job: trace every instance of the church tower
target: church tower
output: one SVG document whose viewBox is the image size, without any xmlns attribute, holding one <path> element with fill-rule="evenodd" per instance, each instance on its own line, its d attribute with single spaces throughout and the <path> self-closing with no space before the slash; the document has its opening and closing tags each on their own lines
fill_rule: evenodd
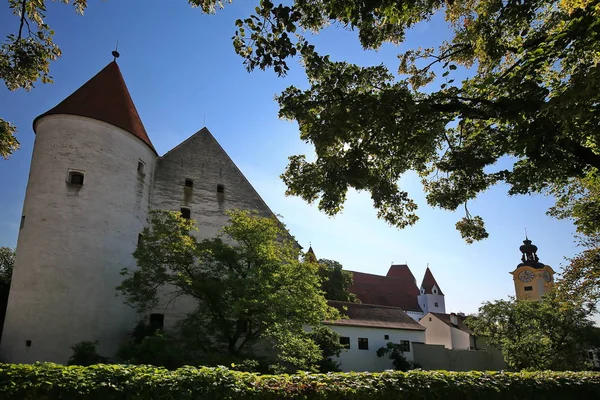
<svg viewBox="0 0 600 400">
<path fill-rule="evenodd" d="M 526 237 L 520 248 L 522 255 L 521 262 L 514 271 L 511 272 L 514 281 L 516 298 L 519 300 L 540 300 L 544 294 L 548 291 L 553 281 L 554 270 L 551 267 L 540 262 L 537 253 L 538 248 Z"/>
<path fill-rule="evenodd" d="M 112 355 L 135 324 L 137 317 L 131 308 L 123 304 L 123 299 L 116 296 L 116 287 L 121 281 L 120 271 L 124 268 L 133 268 L 137 265 L 132 255 L 148 214 L 156 153 L 133 103 L 117 63 L 113 61 L 58 105 L 35 119 L 33 129 L 36 135 L 20 226 L 15 263 L 0 350 L 0 359 L 5 362 L 31 363 L 39 360 L 66 363 L 72 352 L 70 348 L 78 342 L 100 340 L 99 354 Z"/>
<path fill-rule="evenodd" d="M 430 312 L 439 313 L 445 313 L 445 298 L 429 267 L 427 267 L 419 292 L 418 299 L 419 304 L 423 311 L 423 315 L 424 315 Z"/>
</svg>

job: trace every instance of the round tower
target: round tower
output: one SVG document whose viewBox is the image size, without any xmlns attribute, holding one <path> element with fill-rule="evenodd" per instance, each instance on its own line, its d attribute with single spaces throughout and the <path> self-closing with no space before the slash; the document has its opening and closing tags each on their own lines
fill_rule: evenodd
<svg viewBox="0 0 600 400">
<path fill-rule="evenodd" d="M 136 315 L 116 294 L 116 286 L 121 282 L 120 270 L 125 267 L 135 267 L 135 261 L 132 255 L 147 218 L 153 171 L 157 155 L 145 131 L 116 62 L 112 62 L 57 106 L 35 119 L 34 128 L 36 135 L 17 246 L 16 258 L 0 350 L 0 360 L 8 362 L 50 361 L 65 364 L 72 353 L 70 347 L 79 342 L 100 340 L 99 353 L 108 356 L 114 355 L 117 347 L 136 322 Z"/>
<path fill-rule="evenodd" d="M 549 289 L 552 284 L 555 271 L 551 267 L 540 262 L 537 253 L 538 248 L 526 237 L 519 249 L 522 253 L 521 262 L 514 271 L 511 272 L 514 281 L 516 298 L 519 300 L 540 300 Z"/>
</svg>

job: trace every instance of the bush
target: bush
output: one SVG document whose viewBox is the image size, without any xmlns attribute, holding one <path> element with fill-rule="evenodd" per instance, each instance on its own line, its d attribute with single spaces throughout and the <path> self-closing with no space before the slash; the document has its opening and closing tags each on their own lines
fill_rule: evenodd
<svg viewBox="0 0 600 400">
<path fill-rule="evenodd" d="M 105 363 L 109 362 L 107 358 L 102 356 L 97 353 L 97 347 L 99 343 L 98 341 L 83 341 L 71 347 L 73 351 L 72 355 L 68 361 L 68 365 L 88 366 L 96 364 Z"/>
<path fill-rule="evenodd" d="M 591 372 L 522 372 L 516 373 L 494 372 L 463 372 L 423 371 L 371 373 L 346 373 L 279 375 L 260 375 L 229 370 L 225 368 L 200 368 L 186 367 L 174 371 L 148 366 L 97 365 L 89 367 L 66 367 L 53 364 L 20 365 L 0 364 L 0 399 L 23 400 L 27 399 L 46 400 L 60 399 L 65 400 L 122 400 L 263 399 L 290 399 L 326 400 L 443 399 L 534 399 L 539 400 L 560 399 L 600 398 L 600 374 Z"/>
<path fill-rule="evenodd" d="M 388 341 L 386 347 L 382 347 L 378 349 L 376 353 L 378 357 L 382 357 L 386 355 L 391 359 L 395 370 L 400 371 L 408 371 L 418 367 L 410 361 L 406 359 L 403 352 L 400 344 L 396 344 Z"/>
</svg>

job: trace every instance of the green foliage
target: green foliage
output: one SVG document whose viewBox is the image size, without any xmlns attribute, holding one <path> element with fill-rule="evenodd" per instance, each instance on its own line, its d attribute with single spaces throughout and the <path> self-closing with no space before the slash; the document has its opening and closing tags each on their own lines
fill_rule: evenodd
<svg viewBox="0 0 600 400">
<path fill-rule="evenodd" d="M 590 310 L 580 304 L 561 298 L 558 293 L 550 292 L 541 301 L 513 300 L 500 300 L 484 303 L 477 316 L 468 318 L 465 323 L 473 329 L 476 335 L 487 337 L 491 345 L 501 348 L 505 360 L 510 367 L 520 370 L 581 370 L 587 368 L 586 359 L 588 349 L 598 346 L 600 338 L 589 318 Z"/>
<path fill-rule="evenodd" d="M 15 261 L 15 251 L 8 247 L 0 247 L 0 291 L 9 288 L 10 284 Z"/>
<path fill-rule="evenodd" d="M 260 375 L 229 370 L 225 368 L 199 368 L 187 367 L 174 371 L 148 366 L 99 365 L 88 367 L 65 367 L 53 364 L 18 365 L 0 364 L 0 399 L 71 400 L 87 399 L 126 400 L 257 399 L 353 400 L 416 399 L 449 399 L 456 398 L 489 400 L 520 399 L 533 399 L 540 400 L 598 398 L 600 394 L 600 374 L 589 372 L 541 372 L 531 373 L 423 371 L 372 373 L 349 373 L 278 375 Z"/>
<path fill-rule="evenodd" d="M 299 0 L 282 4 L 262 0 L 250 17 L 237 20 L 233 46 L 249 70 L 272 68 L 279 76 L 287 74 L 289 58 L 299 55 L 311 86 L 304 90 L 291 86 L 278 97 L 280 117 L 298 122 L 301 139 L 315 146 L 316 160 L 308 161 L 304 155 L 292 156 L 282 177 L 287 186 L 287 193 L 315 203 L 329 216 L 341 212 L 348 190 L 369 191 L 379 217 L 400 229 L 417 222 L 416 204 L 399 184 L 400 176 L 412 170 L 421 176 L 429 205 L 453 211 L 465 204 L 466 214 L 455 226 L 468 243 L 488 237 L 482 217 L 468 213 L 467 202 L 496 183 L 507 183 L 510 194 L 537 193 L 562 188 L 573 179 L 585 179 L 600 168 L 597 128 L 600 121 L 600 39 L 600 2 L 596 0 L 541 0 L 510 2 L 495 0 L 445 1 L 440 0 L 401 2 L 386 0 L 369 1 Z M 320 55 L 311 35 L 335 24 L 357 32 L 363 49 L 377 49 L 385 43 L 402 44 L 407 30 L 437 14 L 444 14 L 450 33 L 432 48 L 410 48 L 398 55 L 398 65 L 362 66 Z M 201 0 L 191 2 L 213 9 L 222 2 Z M 594 216 L 587 212 L 575 217 Z"/>
<path fill-rule="evenodd" d="M 8 0 L 8 6 L 16 18 L 14 27 L 18 29 L 16 34 L 9 34 L 0 46 L 0 78 L 9 90 L 13 91 L 21 88 L 28 91 L 32 89 L 39 79 L 43 83 L 52 83 L 52 78 L 49 74 L 50 63 L 61 56 L 61 52 L 59 48 L 53 41 L 54 32 L 45 21 L 46 6 L 44 0 Z M 19 147 L 19 143 L 15 137 L 16 126 L 0 118 L 0 157 L 6 158 Z M 87 0 L 61 0 L 64 4 L 73 3 L 77 13 L 81 15 L 87 6 Z"/>
<path fill-rule="evenodd" d="M 183 297 L 196 303 L 197 307 L 179 323 L 177 335 L 186 347 L 186 352 L 200 360 L 215 354 L 221 355 L 227 366 L 232 362 L 254 357 L 254 351 L 259 342 L 274 348 L 280 361 L 302 369 L 309 369 L 321 360 L 320 348 L 305 334 L 304 326 L 319 326 L 323 320 L 336 320 L 340 313 L 328 306 L 321 290 L 317 267 L 314 263 L 300 262 L 300 250 L 283 226 L 275 217 L 261 217 L 252 212 L 234 210 L 227 212 L 231 222 L 224 227 L 219 237 L 199 242 L 189 233 L 195 226 L 195 222 L 184 219 L 178 213 L 155 211 L 150 214 L 150 226 L 143 231 L 144 240 L 140 243 L 134 254 L 139 267 L 132 271 L 124 270 L 125 279 L 118 289 L 128 304 L 143 312 L 159 307 Z"/>
<path fill-rule="evenodd" d="M 344 347 L 340 342 L 340 335 L 336 332 L 326 326 L 315 327 L 311 332 L 307 333 L 313 342 L 317 344 L 321 352 L 322 359 L 319 363 L 318 368 L 318 372 L 331 372 L 340 371 L 339 367 L 339 363 L 332 360 L 332 357 L 340 355 Z"/>
<path fill-rule="evenodd" d="M 401 345 L 396 343 L 388 342 L 385 347 L 379 348 L 376 353 L 378 357 L 383 357 L 387 354 L 392 361 L 395 370 L 400 371 L 408 371 L 415 368 L 412 362 L 406 359 L 402 350 Z"/>
<path fill-rule="evenodd" d="M 125 342 L 119 349 L 117 355 L 117 359 L 121 362 L 129 364 L 144 364 L 171 369 L 175 369 L 185 365 L 194 364 L 179 341 L 163 332 L 159 331 L 155 332 L 142 338 L 138 341 L 132 340 Z"/>
<path fill-rule="evenodd" d="M 83 341 L 78 343 L 71 347 L 73 352 L 72 356 L 68 359 L 68 365 L 88 366 L 96 364 L 107 363 L 108 359 L 102 356 L 97 353 L 97 347 L 99 343 L 98 341 Z"/>
<path fill-rule="evenodd" d="M 344 271 L 342 266 L 338 261 L 323 259 L 318 260 L 318 273 L 322 282 L 322 289 L 325 293 L 326 299 L 348 302 L 359 302 L 359 301 L 355 294 L 350 292 L 350 288 L 353 282 L 352 272 Z"/>
</svg>

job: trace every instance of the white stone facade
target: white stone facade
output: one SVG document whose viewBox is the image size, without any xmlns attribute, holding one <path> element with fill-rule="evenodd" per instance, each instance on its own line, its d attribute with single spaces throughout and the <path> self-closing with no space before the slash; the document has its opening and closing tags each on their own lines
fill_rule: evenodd
<svg viewBox="0 0 600 400">
<path fill-rule="evenodd" d="M 423 315 L 424 315 L 430 312 L 445 313 L 445 299 L 444 295 L 440 293 L 438 286 L 434 286 L 431 294 L 425 293 L 425 290 L 422 286 L 420 289 L 420 293 L 418 297 L 418 301 L 423 311 Z"/>
</svg>

